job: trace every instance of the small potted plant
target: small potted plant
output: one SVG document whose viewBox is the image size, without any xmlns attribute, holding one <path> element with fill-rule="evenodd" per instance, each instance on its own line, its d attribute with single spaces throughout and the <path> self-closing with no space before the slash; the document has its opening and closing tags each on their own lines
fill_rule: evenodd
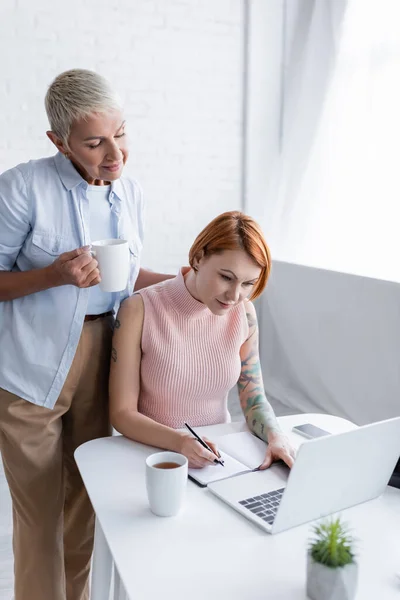
<svg viewBox="0 0 400 600">
<path fill-rule="evenodd" d="M 356 592 L 358 569 L 353 550 L 354 539 L 349 535 L 346 525 L 342 523 L 340 517 L 336 517 L 317 524 L 312 531 L 314 535 L 310 542 L 308 553 L 307 572 L 307 595 L 312 600 L 354 600 Z"/>
</svg>

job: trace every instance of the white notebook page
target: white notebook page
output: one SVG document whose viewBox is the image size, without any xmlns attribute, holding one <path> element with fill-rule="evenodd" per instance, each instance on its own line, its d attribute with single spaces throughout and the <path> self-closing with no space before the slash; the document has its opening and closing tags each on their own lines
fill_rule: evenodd
<svg viewBox="0 0 400 600">
<path fill-rule="evenodd" d="M 267 448 L 267 443 L 258 438 L 248 431 L 224 435 L 215 440 L 219 449 L 224 451 L 237 460 L 246 465 L 251 469 L 257 468 L 264 460 Z M 299 435 L 292 432 L 285 433 L 285 434 L 292 446 L 297 450 L 304 443 L 308 441 Z"/>
<path fill-rule="evenodd" d="M 208 466 L 201 469 L 189 469 L 189 474 L 200 483 L 203 485 L 257 468 L 264 460 L 267 448 L 267 443 L 261 440 L 248 431 L 229 434 L 218 437 L 214 440 L 225 462 L 225 468 L 217 464 Z M 306 440 L 293 434 L 288 435 L 290 441 L 296 449 Z"/>
<path fill-rule="evenodd" d="M 215 440 L 219 449 L 225 452 L 251 469 L 257 468 L 263 461 L 265 457 L 267 447 L 266 443 L 247 431 L 221 436 Z"/>
<path fill-rule="evenodd" d="M 203 485 L 207 485 L 209 483 L 249 470 L 247 466 L 243 464 L 224 452 L 220 449 L 221 458 L 224 460 L 224 466 L 217 464 L 207 466 L 201 469 L 195 469 L 189 468 L 188 472 L 190 476 Z"/>
</svg>

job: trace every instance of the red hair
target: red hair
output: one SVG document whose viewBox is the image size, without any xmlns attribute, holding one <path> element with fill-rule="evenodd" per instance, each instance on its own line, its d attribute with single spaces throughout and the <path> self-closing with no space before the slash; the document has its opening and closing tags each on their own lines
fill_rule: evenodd
<svg viewBox="0 0 400 600">
<path fill-rule="evenodd" d="M 261 272 L 250 297 L 251 301 L 260 296 L 266 285 L 271 270 L 271 255 L 260 226 L 250 217 L 239 211 L 230 211 L 222 214 L 211 221 L 196 238 L 189 252 L 189 264 L 194 268 L 195 261 L 207 256 L 220 253 L 226 250 L 244 250 L 255 263 L 261 268 Z"/>
</svg>

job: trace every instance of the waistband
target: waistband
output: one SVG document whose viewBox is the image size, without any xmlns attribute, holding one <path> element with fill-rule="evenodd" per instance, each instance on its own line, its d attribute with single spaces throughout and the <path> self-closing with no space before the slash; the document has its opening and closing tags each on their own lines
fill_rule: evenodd
<svg viewBox="0 0 400 600">
<path fill-rule="evenodd" d="M 107 312 L 95 315 L 85 315 L 84 322 L 96 320 L 97 319 L 106 317 L 111 316 L 113 315 L 113 311 L 109 311 Z"/>
</svg>

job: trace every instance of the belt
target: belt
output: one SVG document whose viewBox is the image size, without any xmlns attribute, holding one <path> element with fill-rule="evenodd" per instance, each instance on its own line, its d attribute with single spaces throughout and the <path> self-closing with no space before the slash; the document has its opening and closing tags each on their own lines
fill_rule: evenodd
<svg viewBox="0 0 400 600">
<path fill-rule="evenodd" d="M 107 312 L 95 315 L 85 315 L 84 322 L 91 321 L 101 318 L 111 316 L 113 315 L 113 311 L 109 311 Z"/>
</svg>

